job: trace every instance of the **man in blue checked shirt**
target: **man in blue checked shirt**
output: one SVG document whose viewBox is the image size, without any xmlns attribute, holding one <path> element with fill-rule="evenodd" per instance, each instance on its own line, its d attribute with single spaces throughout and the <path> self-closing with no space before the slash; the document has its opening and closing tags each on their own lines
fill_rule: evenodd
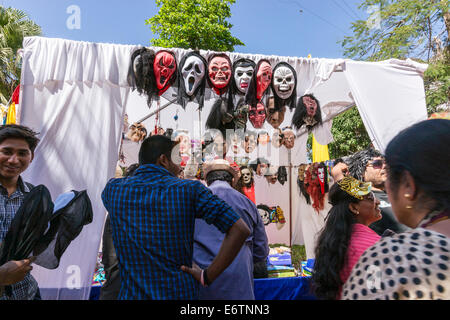
<svg viewBox="0 0 450 320">
<path fill-rule="evenodd" d="M 0 243 L 4 240 L 16 213 L 22 204 L 26 194 L 30 191 L 33 186 L 29 183 L 22 180 L 21 175 L 28 167 L 34 158 L 34 151 L 39 141 L 37 134 L 29 128 L 24 126 L 13 124 L 0 126 Z M 10 261 L 0 267 L 5 272 L 0 272 L 4 278 L 5 284 L 11 284 L 11 291 L 9 295 L 0 283 L 0 300 L 40 300 L 41 298 L 37 282 L 30 273 L 32 258 L 21 261 Z M 6 279 L 13 276 L 13 282 Z M 18 272 L 17 277 L 13 275 Z"/>
<path fill-rule="evenodd" d="M 102 197 L 103 202 L 110 215 L 114 244 L 119 262 L 121 287 L 118 299 L 180 299 L 187 300 L 198 299 L 199 284 L 208 286 L 229 266 L 239 251 L 250 232 L 246 224 L 233 209 L 198 181 L 178 179 L 181 168 L 178 164 L 181 160 L 177 143 L 162 135 L 156 135 L 144 139 L 139 152 L 139 167 L 133 175 L 125 178 L 111 179 L 103 190 Z M 221 249 L 209 266 L 202 270 L 193 261 L 193 239 L 195 218 L 200 218 L 217 227 L 221 232 L 226 233 Z"/>
</svg>

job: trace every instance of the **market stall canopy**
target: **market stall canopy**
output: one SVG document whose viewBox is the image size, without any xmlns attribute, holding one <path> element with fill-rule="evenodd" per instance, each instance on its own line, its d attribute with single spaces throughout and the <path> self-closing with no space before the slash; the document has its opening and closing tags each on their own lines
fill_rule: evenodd
<svg viewBox="0 0 450 320">
<path fill-rule="evenodd" d="M 93 222 L 85 228 L 61 260 L 58 273 L 37 267 L 32 271 L 39 283 L 43 297 L 51 299 L 88 299 L 105 216 L 100 195 L 107 181 L 114 176 L 121 141 L 124 115 L 128 114 L 131 124 L 166 103 L 177 99 L 176 81 L 154 101 L 150 111 L 145 96 L 133 91 L 127 80 L 131 54 L 142 46 L 94 43 L 39 37 L 26 37 L 23 43 L 19 122 L 40 133 L 41 141 L 35 152 L 35 158 L 24 176 L 29 182 L 46 185 L 52 195 L 58 195 L 68 190 L 87 190 L 93 200 Z M 410 125 L 426 118 L 425 95 L 422 76 L 425 66 L 406 61 L 392 60 L 380 62 L 360 62 L 342 59 L 288 57 L 230 52 L 226 52 L 232 63 L 241 58 L 247 58 L 256 62 L 266 58 L 274 68 L 279 62 L 286 62 L 295 70 L 297 77 L 296 97 L 311 93 L 320 101 L 322 123 L 311 130 L 319 144 L 327 144 L 332 141 L 331 127 L 333 118 L 356 104 L 375 147 L 383 151 L 389 141 L 396 133 Z M 218 94 L 207 86 L 204 96 L 204 106 L 200 111 L 195 101 L 188 102 L 184 109 L 175 103 L 158 113 L 158 121 L 161 127 L 186 130 L 200 139 L 206 130 L 204 125 Z M 307 132 L 303 126 L 296 133 L 294 149 L 288 151 L 284 146 L 280 147 L 278 163 L 296 165 L 307 162 L 306 146 Z M 175 48 L 166 49 L 173 52 L 177 63 L 191 50 Z M 291 125 L 293 110 L 287 108 L 281 128 Z M 208 61 L 209 56 L 217 52 L 200 50 L 200 54 Z M 145 121 L 147 127 L 152 128 L 155 124 L 156 116 Z M 272 126 L 265 122 L 262 129 L 275 130 Z M 291 207 L 299 208 L 294 198 Z M 156 53 L 164 48 L 151 47 Z M 277 194 L 270 194 L 265 198 L 276 198 Z M 302 238 L 311 238 L 306 231 Z M 308 230 L 308 226 L 294 229 Z M 290 211 L 286 208 L 282 208 L 285 213 Z"/>
</svg>

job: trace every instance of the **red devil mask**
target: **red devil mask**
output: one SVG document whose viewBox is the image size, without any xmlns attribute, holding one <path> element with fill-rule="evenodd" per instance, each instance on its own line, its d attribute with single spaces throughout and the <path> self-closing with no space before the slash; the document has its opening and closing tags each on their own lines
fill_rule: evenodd
<svg viewBox="0 0 450 320">
<path fill-rule="evenodd" d="M 257 92 L 256 97 L 259 101 L 269 86 L 271 82 L 272 76 L 272 69 L 270 63 L 264 61 L 260 64 L 256 77 L 256 86 Z"/>
<path fill-rule="evenodd" d="M 249 119 L 252 124 L 254 128 L 258 129 L 262 127 L 266 117 L 265 108 L 263 104 L 259 103 L 255 106 L 249 106 Z"/>
<path fill-rule="evenodd" d="M 217 55 L 212 58 L 209 63 L 208 67 L 208 71 L 210 83 L 213 88 L 219 95 L 225 92 L 228 85 L 230 81 L 232 73 L 232 69 L 230 60 L 226 57 L 222 55 Z"/>
<path fill-rule="evenodd" d="M 157 53 L 155 57 L 154 64 L 154 71 L 156 82 L 157 87 L 159 91 L 158 94 L 160 95 L 168 89 L 172 83 L 173 78 L 172 78 L 176 71 L 177 66 L 176 65 L 176 61 L 174 55 L 170 52 L 162 50 Z"/>
</svg>

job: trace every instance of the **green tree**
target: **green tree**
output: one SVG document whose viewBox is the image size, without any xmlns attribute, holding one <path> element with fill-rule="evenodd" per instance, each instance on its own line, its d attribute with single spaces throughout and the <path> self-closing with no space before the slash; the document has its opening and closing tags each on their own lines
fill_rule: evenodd
<svg viewBox="0 0 450 320">
<path fill-rule="evenodd" d="M 424 75 L 427 109 L 429 114 L 436 111 L 438 106 L 448 104 L 450 96 L 450 64 L 449 43 L 450 23 L 449 0 L 363 0 L 359 7 L 373 14 L 366 20 L 358 20 L 352 23 L 352 35 L 346 37 L 340 42 L 344 50 L 344 57 L 358 60 L 379 61 L 392 58 L 403 59 L 410 58 L 416 61 L 428 63 L 429 67 Z M 336 117 L 333 121 L 332 131 L 335 141 L 329 146 L 330 157 L 335 158 L 344 156 L 368 147 L 370 140 L 356 108 L 352 109 Z"/>
<path fill-rule="evenodd" d="M 240 40 L 232 36 L 230 30 L 232 26 L 227 20 L 231 15 L 230 5 L 235 3 L 235 0 L 156 0 L 157 7 L 160 7 L 158 14 L 146 20 L 146 24 L 151 26 L 152 32 L 160 38 L 151 40 L 152 46 L 200 49 L 218 51 L 234 51 L 234 46 L 239 45 L 245 45 Z"/>
<path fill-rule="evenodd" d="M 21 68 L 21 64 L 17 52 L 22 46 L 23 38 L 26 36 L 33 36 L 41 34 L 41 29 L 39 26 L 29 19 L 26 13 L 20 10 L 13 8 L 6 8 L 0 5 L 0 102 L 6 104 L 9 100 L 15 88 L 18 84 L 20 80 Z"/>
</svg>

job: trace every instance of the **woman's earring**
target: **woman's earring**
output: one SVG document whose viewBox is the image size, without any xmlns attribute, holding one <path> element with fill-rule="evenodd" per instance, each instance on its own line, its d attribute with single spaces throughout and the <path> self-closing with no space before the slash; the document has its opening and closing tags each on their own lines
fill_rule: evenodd
<svg viewBox="0 0 450 320">
<path fill-rule="evenodd" d="M 406 198 L 410 198 L 412 196 L 409 194 L 404 194 L 405 199 Z"/>
<path fill-rule="evenodd" d="M 413 207 L 409 205 L 408 205 L 404 208 L 408 209 L 412 209 Z"/>
</svg>

